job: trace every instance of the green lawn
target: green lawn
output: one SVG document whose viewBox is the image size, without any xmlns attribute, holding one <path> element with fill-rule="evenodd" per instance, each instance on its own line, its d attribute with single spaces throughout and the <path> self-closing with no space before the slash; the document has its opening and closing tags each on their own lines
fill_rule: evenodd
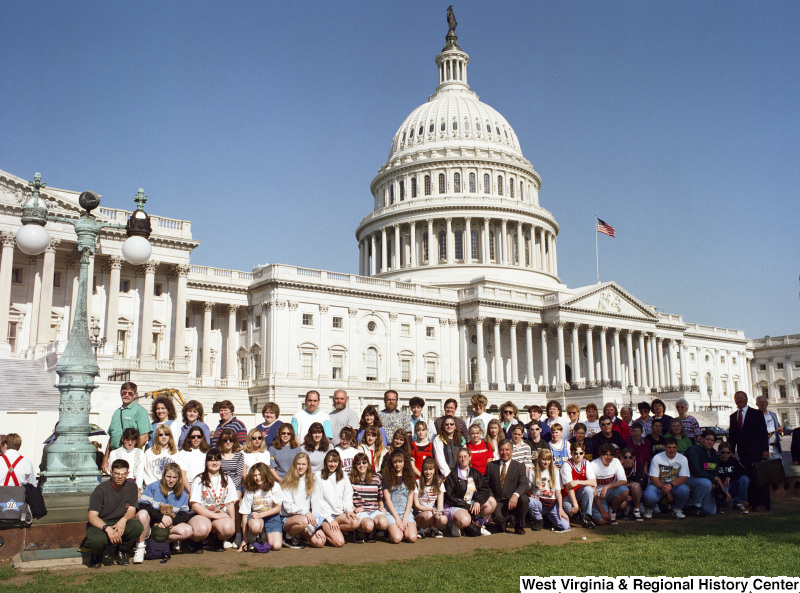
<svg viewBox="0 0 800 593">
<path fill-rule="evenodd" d="M 656 528 L 606 534 L 602 541 L 590 543 L 575 541 L 559 546 L 531 545 L 512 551 L 477 551 L 470 555 L 421 557 L 412 561 L 302 568 L 296 566 L 276 569 L 254 568 L 226 575 L 215 575 L 212 568 L 178 569 L 155 572 L 125 571 L 103 574 L 103 570 L 86 574 L 67 576 L 44 572 L 35 574 L 24 584 L 13 586 L 3 584 L 0 588 L 7 592 L 46 591 L 84 591 L 119 593 L 179 593 L 265 591 L 309 593 L 313 591 L 351 593 L 411 592 L 460 593 L 501 593 L 519 591 L 519 575 L 687 576 L 691 575 L 766 576 L 800 576 L 800 514 L 792 512 L 784 515 L 762 515 L 739 521 L 659 521 L 652 524 Z M 13 569 L 0 569 L 0 583 L 15 575 Z M 583 534 L 575 529 L 575 540 Z"/>
</svg>

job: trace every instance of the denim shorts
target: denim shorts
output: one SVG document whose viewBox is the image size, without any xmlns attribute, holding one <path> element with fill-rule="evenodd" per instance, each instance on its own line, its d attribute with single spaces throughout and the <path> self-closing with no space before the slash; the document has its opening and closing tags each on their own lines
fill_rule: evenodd
<svg viewBox="0 0 800 593">
<path fill-rule="evenodd" d="M 282 525 L 283 521 L 279 513 L 263 519 L 264 523 L 264 532 L 268 534 L 271 533 L 280 533 L 282 530 Z M 253 518 L 252 513 L 248 517 L 248 521 Z"/>
<path fill-rule="evenodd" d="M 378 515 L 385 515 L 383 512 L 379 510 L 368 512 L 363 511 L 356 514 L 359 522 L 366 518 L 368 518 L 374 521 Z"/>
<path fill-rule="evenodd" d="M 396 524 L 396 521 L 391 513 L 386 513 L 387 522 L 389 527 L 390 526 Z M 409 523 L 414 523 L 416 526 L 416 520 L 415 522 L 414 518 L 412 514 L 408 519 Z"/>
</svg>

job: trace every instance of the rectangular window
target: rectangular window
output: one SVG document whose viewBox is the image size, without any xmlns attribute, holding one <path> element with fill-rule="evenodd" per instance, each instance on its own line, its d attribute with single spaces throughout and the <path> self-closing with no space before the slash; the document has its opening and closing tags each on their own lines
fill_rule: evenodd
<svg viewBox="0 0 800 593">
<path fill-rule="evenodd" d="M 301 377 L 305 379 L 309 379 L 313 378 L 313 354 L 309 352 L 302 352 L 301 355 Z"/>
<path fill-rule="evenodd" d="M 54 272 L 53 279 L 53 288 L 57 288 L 61 287 L 61 272 Z"/>
<path fill-rule="evenodd" d="M 406 337 L 410 336 L 410 324 L 404 323 L 403 322 L 400 326 L 400 334 L 401 336 Z"/>
<path fill-rule="evenodd" d="M 733 356 L 731 359 L 731 364 L 736 365 L 737 363 L 737 357 Z"/>
<path fill-rule="evenodd" d="M 410 383 L 411 379 L 411 361 L 407 359 L 403 359 L 401 362 L 401 382 L 406 383 Z"/>
<path fill-rule="evenodd" d="M 725 356 L 721 356 L 720 359 L 721 364 L 725 364 Z"/>
<path fill-rule="evenodd" d="M 794 361 L 794 368 L 796 369 L 800 369 L 800 361 Z"/>
<path fill-rule="evenodd" d="M 473 260 L 477 260 L 479 257 L 478 232 L 475 230 L 471 230 L 471 243 L 470 248 L 471 252 L 471 256 Z"/>
<path fill-rule="evenodd" d="M 240 332 L 246 332 L 247 330 L 247 319 L 243 319 L 241 322 L 240 327 Z"/>
<path fill-rule="evenodd" d="M 157 282 L 154 286 L 154 296 L 158 297 L 162 296 L 163 292 L 163 284 Z"/>
<path fill-rule="evenodd" d="M 464 260 L 463 249 L 463 233 L 461 230 L 457 230 L 454 234 L 455 248 L 455 258 L 459 260 Z"/>
<path fill-rule="evenodd" d="M 769 399 L 769 388 L 767 387 L 762 387 L 762 394 L 765 398 Z"/>
<path fill-rule="evenodd" d="M 427 384 L 436 384 L 436 361 L 426 361 L 426 380 Z"/>
<path fill-rule="evenodd" d="M 695 354 L 694 352 L 690 352 L 690 361 L 694 362 L 695 360 Z"/>
<path fill-rule="evenodd" d="M 253 324 L 255 329 L 259 329 L 261 326 L 261 317 L 260 315 L 253 317 Z"/>
<path fill-rule="evenodd" d="M 22 281 L 23 273 L 22 268 L 12 268 L 11 281 L 13 283 L 21 283 Z"/>
<path fill-rule="evenodd" d="M 435 326 L 427 326 L 426 329 L 426 337 L 429 338 L 435 338 Z"/>
<path fill-rule="evenodd" d="M 313 314 L 307 313 L 303 313 L 302 316 L 302 325 L 307 326 L 312 326 L 313 324 Z"/>
<path fill-rule="evenodd" d="M 154 332 L 152 336 L 152 352 L 156 360 L 160 360 L 160 340 L 159 338 L 161 334 Z"/>
<path fill-rule="evenodd" d="M 377 381 L 378 377 L 378 370 L 377 366 L 378 362 L 377 355 L 377 351 L 373 348 L 369 348 L 366 353 L 365 358 L 365 379 L 368 381 Z"/>
<path fill-rule="evenodd" d="M 727 396 L 728 394 L 728 383 L 727 379 L 723 379 L 722 382 L 722 386 L 723 396 Z"/>
<path fill-rule="evenodd" d="M 786 387 L 785 385 L 779 385 L 779 397 L 784 400 L 787 396 L 787 392 Z"/>
<path fill-rule="evenodd" d="M 776 365 L 776 369 L 779 370 L 783 370 L 784 368 L 784 363 L 782 362 L 777 362 Z"/>
<path fill-rule="evenodd" d="M 16 345 L 18 322 L 9 322 L 8 327 L 8 340 L 12 354 L 16 352 Z"/>
<path fill-rule="evenodd" d="M 332 379 L 339 379 L 339 380 L 343 378 L 343 355 L 332 355 L 332 362 L 331 375 Z"/>
<path fill-rule="evenodd" d="M 343 327 L 343 318 L 339 316 L 336 316 L 332 317 L 332 328 L 337 329 L 342 329 Z"/>
<path fill-rule="evenodd" d="M 766 371 L 766 364 L 759 364 L 758 366 L 758 370 L 763 372 Z"/>
<path fill-rule="evenodd" d="M 126 294 L 130 292 L 130 280 L 125 279 L 121 279 L 120 281 L 119 292 L 122 294 Z"/>
<path fill-rule="evenodd" d="M 734 384 L 733 382 L 734 388 L 733 386 L 734 392 L 740 391 L 739 390 L 739 384 L 738 380 L 734 380 Z"/>
<path fill-rule="evenodd" d="M 127 334 L 127 330 L 118 330 L 117 335 L 117 354 L 124 358 L 126 357 Z"/>
</svg>

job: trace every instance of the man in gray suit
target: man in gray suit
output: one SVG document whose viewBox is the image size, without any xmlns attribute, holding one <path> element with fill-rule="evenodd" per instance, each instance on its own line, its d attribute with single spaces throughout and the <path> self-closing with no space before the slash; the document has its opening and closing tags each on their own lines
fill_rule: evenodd
<svg viewBox="0 0 800 593">
<path fill-rule="evenodd" d="M 497 501 L 497 506 L 493 514 L 493 518 L 499 534 L 505 532 L 509 515 L 513 515 L 515 524 L 515 533 L 519 535 L 525 535 L 524 523 L 529 501 L 527 493 L 529 486 L 525 465 L 511 459 L 512 453 L 512 446 L 510 440 L 504 439 L 498 445 L 500 459 L 492 462 L 487 465 L 486 475 L 492 494 Z"/>
</svg>

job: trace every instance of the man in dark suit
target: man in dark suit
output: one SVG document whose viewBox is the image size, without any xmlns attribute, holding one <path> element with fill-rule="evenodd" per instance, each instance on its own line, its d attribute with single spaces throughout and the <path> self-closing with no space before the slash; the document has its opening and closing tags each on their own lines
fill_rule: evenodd
<svg viewBox="0 0 800 593">
<path fill-rule="evenodd" d="M 748 397 L 744 391 L 737 391 L 733 397 L 738 410 L 730 415 L 729 436 L 729 442 L 734 451 L 738 452 L 739 460 L 746 469 L 751 479 L 751 483 L 748 494 L 748 499 L 753 510 L 759 505 L 764 505 L 768 511 L 770 507 L 769 487 L 756 487 L 754 478 L 753 463 L 769 458 L 768 433 L 763 413 L 754 408 L 747 406 Z"/>
<path fill-rule="evenodd" d="M 492 517 L 500 533 L 505 532 L 506 524 L 509 519 L 509 515 L 513 515 L 515 523 L 515 534 L 524 535 L 524 522 L 528 509 L 529 499 L 527 493 L 529 486 L 525 465 L 511 459 L 512 453 L 511 441 L 503 439 L 498 446 L 500 460 L 490 462 L 487 466 L 486 474 L 493 497 L 497 500 L 497 505 Z"/>
</svg>

